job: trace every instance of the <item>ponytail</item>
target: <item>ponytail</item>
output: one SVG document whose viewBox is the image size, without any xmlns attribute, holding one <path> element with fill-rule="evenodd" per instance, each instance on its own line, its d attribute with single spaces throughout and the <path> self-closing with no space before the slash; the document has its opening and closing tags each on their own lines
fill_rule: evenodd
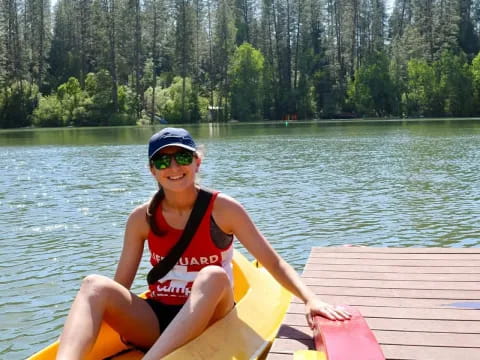
<svg viewBox="0 0 480 360">
<path fill-rule="evenodd" d="M 152 198 L 147 208 L 146 217 L 151 230 L 155 235 L 160 236 L 165 235 L 165 232 L 160 229 L 157 223 L 156 218 L 156 214 L 159 207 L 161 203 L 165 196 L 163 189 L 160 185 L 159 189 Z"/>
</svg>

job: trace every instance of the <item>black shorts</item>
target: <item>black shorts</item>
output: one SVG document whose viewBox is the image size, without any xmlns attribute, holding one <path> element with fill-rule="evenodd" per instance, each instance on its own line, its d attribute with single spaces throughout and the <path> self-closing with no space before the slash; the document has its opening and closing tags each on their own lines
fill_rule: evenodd
<svg viewBox="0 0 480 360">
<path fill-rule="evenodd" d="M 163 332 L 178 313 L 184 305 L 167 305 L 153 299 L 146 299 L 146 301 L 150 306 L 156 315 L 160 328 L 160 332 Z"/>
</svg>

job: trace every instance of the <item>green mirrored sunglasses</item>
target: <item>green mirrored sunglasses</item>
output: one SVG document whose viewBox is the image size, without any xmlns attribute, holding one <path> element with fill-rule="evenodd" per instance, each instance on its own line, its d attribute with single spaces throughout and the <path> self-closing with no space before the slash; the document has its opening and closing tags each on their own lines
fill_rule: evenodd
<svg viewBox="0 0 480 360">
<path fill-rule="evenodd" d="M 181 166 L 189 165 L 192 163 L 194 155 L 192 152 L 186 150 L 182 150 L 171 154 L 160 154 L 153 159 L 152 162 L 155 167 L 160 170 L 170 167 L 172 158 L 174 158 L 176 163 Z"/>
</svg>

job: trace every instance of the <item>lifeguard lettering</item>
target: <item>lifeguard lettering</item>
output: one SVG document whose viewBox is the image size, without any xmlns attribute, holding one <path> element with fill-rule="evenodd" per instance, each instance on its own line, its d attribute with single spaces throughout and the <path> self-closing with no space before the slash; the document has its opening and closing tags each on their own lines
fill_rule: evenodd
<svg viewBox="0 0 480 360">
<path fill-rule="evenodd" d="M 193 283 L 200 270 L 205 267 L 213 265 L 223 267 L 228 274 L 231 274 L 231 267 L 225 267 L 224 264 L 231 264 L 231 259 L 233 255 L 233 248 L 231 245 L 228 250 L 223 252 L 218 251 L 218 253 L 206 256 L 197 255 L 197 256 L 182 256 L 172 269 L 161 279 L 148 287 L 150 291 L 148 297 L 166 304 L 175 305 L 184 304 L 190 294 Z M 163 259 L 163 256 L 151 251 L 151 264 L 154 266 Z"/>
<path fill-rule="evenodd" d="M 208 265 L 219 264 L 219 260 L 220 260 L 218 255 L 212 255 L 207 257 L 208 256 L 202 257 L 204 256 L 194 257 L 181 257 L 177 263 L 177 265 L 183 266 L 198 265 Z M 151 253 L 151 262 L 154 266 L 164 258 L 164 257 L 159 255 L 155 253 Z"/>
</svg>

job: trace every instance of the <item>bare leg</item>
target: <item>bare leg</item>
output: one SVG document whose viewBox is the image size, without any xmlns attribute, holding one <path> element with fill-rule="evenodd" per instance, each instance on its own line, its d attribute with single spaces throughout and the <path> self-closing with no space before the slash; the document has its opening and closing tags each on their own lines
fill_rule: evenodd
<svg viewBox="0 0 480 360">
<path fill-rule="evenodd" d="M 66 321 L 60 340 L 60 345 L 57 355 L 57 360 L 66 359 L 70 360 L 81 359 L 86 355 L 95 342 L 103 319 L 123 336 L 130 341 L 140 346 L 150 347 L 159 336 L 160 331 L 157 319 L 153 311 L 147 303 L 113 280 L 102 276 L 91 275 L 85 278 L 78 294 L 74 301 Z"/>
<path fill-rule="evenodd" d="M 210 325 L 223 317 L 232 309 L 234 304 L 233 293 L 230 282 L 227 275 L 223 269 L 217 266 L 208 266 L 200 271 L 193 285 L 189 299 L 171 323 L 165 330 L 142 360 L 158 360 L 199 335 Z"/>
</svg>

